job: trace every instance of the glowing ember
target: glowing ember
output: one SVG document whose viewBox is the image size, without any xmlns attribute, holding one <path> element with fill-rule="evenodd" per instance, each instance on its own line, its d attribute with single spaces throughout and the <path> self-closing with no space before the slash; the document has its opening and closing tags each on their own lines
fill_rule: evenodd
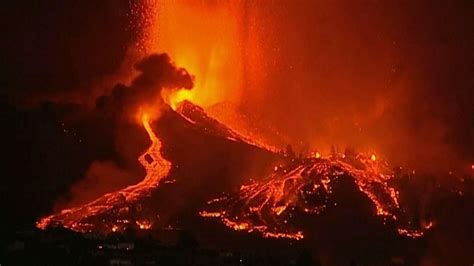
<svg viewBox="0 0 474 266">
<path fill-rule="evenodd" d="M 112 232 L 117 232 L 119 230 L 118 226 L 114 225 L 113 224 L 112 230 L 111 228 Z"/>
<path fill-rule="evenodd" d="M 72 230 L 82 232 L 93 231 L 99 231 L 103 232 L 111 231 L 113 232 L 120 231 L 130 225 L 131 221 L 124 219 L 117 220 L 121 213 L 132 211 L 134 204 L 138 204 L 141 198 L 150 194 L 159 184 L 162 179 L 167 176 L 171 168 L 171 163 L 163 158 L 160 153 L 161 145 L 160 141 L 151 128 L 150 114 L 144 113 L 142 116 L 142 123 L 150 139 L 151 143 L 150 147 L 139 157 L 139 161 L 146 170 L 146 176 L 140 183 L 130 186 L 118 191 L 106 194 L 92 202 L 79 207 L 64 210 L 59 213 L 43 218 L 37 222 L 37 227 L 44 229 L 50 225 L 61 225 Z M 142 229 L 147 229 L 151 228 L 152 221 L 140 221 L 138 220 L 134 222 Z M 151 162 L 146 159 L 151 157 Z M 110 216 L 106 214 L 115 214 Z"/>
<path fill-rule="evenodd" d="M 142 221 L 136 221 L 136 223 L 140 229 L 145 230 L 151 229 L 152 225 L 148 220 L 144 220 Z"/>
<path fill-rule="evenodd" d="M 371 160 L 374 161 L 378 160 L 377 159 L 376 155 L 374 154 L 371 155 Z"/>
<path fill-rule="evenodd" d="M 423 226 L 422 229 L 424 230 L 413 230 L 401 228 L 397 229 L 399 234 L 402 235 L 412 238 L 419 238 L 423 236 L 424 236 L 426 230 L 428 230 L 434 226 L 433 222 L 429 222 L 429 223 Z"/>
</svg>

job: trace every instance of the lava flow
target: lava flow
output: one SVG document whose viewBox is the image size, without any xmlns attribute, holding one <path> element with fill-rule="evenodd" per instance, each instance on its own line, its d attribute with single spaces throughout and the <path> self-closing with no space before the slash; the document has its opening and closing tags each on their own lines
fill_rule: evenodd
<svg viewBox="0 0 474 266">
<path fill-rule="evenodd" d="M 171 163 L 162 157 L 160 152 L 162 145 L 160 140 L 152 130 L 150 116 L 147 112 L 141 115 L 141 121 L 151 141 L 151 145 L 138 159 L 146 171 L 146 176 L 140 183 L 130 186 L 118 191 L 106 194 L 95 200 L 85 205 L 79 207 L 63 210 L 59 213 L 43 218 L 37 222 L 37 227 L 43 229 L 52 225 L 60 225 L 75 231 L 86 232 L 93 230 L 103 232 L 114 232 L 124 229 L 132 224 L 136 224 L 142 229 L 149 229 L 155 221 L 157 215 L 148 214 L 146 219 L 139 219 L 131 222 L 128 214 L 135 211 L 139 212 L 140 199 L 150 195 L 159 184 L 162 179 L 167 176 L 171 168 Z"/>
<path fill-rule="evenodd" d="M 374 214 L 383 217 L 383 220 L 390 219 L 397 222 L 399 234 L 414 238 L 421 237 L 433 224 L 414 229 L 408 229 L 404 227 L 402 212 L 399 205 L 399 193 L 388 183 L 394 176 L 383 164 L 374 160 L 372 156 L 360 154 L 350 158 L 346 156 L 334 156 L 330 158 L 309 158 L 300 160 L 294 159 L 286 165 L 275 166 L 275 172 L 264 180 L 247 185 L 243 185 L 237 195 L 226 196 L 209 201 L 207 210 L 199 212 L 202 217 L 219 218 L 224 225 L 238 231 L 257 232 L 266 237 L 274 238 L 303 239 L 304 233 L 295 225 L 302 216 L 309 215 L 319 215 L 329 208 L 337 206 L 338 200 L 333 195 L 335 191 L 341 188 L 343 179 L 348 180 L 371 201 L 374 207 Z"/>
</svg>

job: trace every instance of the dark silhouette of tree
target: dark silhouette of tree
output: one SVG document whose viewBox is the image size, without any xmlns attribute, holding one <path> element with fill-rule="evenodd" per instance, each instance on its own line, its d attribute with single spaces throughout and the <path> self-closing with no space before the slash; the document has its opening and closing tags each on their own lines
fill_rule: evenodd
<svg viewBox="0 0 474 266">
<path fill-rule="evenodd" d="M 321 265 L 318 259 L 314 259 L 311 255 L 307 250 L 303 250 L 299 255 L 296 261 L 296 264 L 294 265 L 301 266 L 321 266 Z"/>
<path fill-rule="evenodd" d="M 198 243 L 194 236 L 190 233 L 188 231 L 184 231 L 184 230 L 180 232 L 178 238 L 178 246 L 185 249 L 195 249 L 198 247 Z"/>
</svg>

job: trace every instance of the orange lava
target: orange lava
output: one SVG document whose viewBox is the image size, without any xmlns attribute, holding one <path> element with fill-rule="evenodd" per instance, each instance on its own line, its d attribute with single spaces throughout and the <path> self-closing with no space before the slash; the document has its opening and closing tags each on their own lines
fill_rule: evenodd
<svg viewBox="0 0 474 266">
<path fill-rule="evenodd" d="M 399 193 L 388 183 L 394 176 L 382 162 L 372 160 L 371 156 L 359 154 L 352 158 L 338 156 L 329 159 L 317 158 L 308 158 L 275 168 L 268 178 L 248 185 L 243 185 L 237 195 L 225 197 L 207 202 L 210 210 L 199 212 L 202 217 L 220 219 L 225 226 L 237 231 L 256 232 L 265 237 L 276 238 L 301 239 L 305 236 L 292 221 L 296 213 L 304 213 L 308 215 L 318 215 L 333 206 L 337 206 L 337 202 L 329 204 L 332 200 L 331 196 L 341 176 L 351 177 L 357 188 L 373 203 L 375 215 L 399 221 L 402 214 L 399 204 Z M 432 227 L 432 223 L 417 229 L 405 229 L 403 223 L 399 222 L 398 234 L 414 238 L 423 236 L 424 232 Z"/>
<path fill-rule="evenodd" d="M 257 86 L 257 81 L 263 75 L 262 71 L 260 53 L 260 33 L 257 34 L 256 22 L 249 9 L 252 4 L 244 1 L 191 1 L 187 0 L 159 1 L 152 0 L 137 3 L 134 8 L 135 13 L 140 14 L 138 23 L 141 28 L 141 38 L 138 45 L 147 53 L 162 52 L 169 54 L 176 64 L 184 68 L 195 77 L 193 90 L 169 90 L 165 88 L 162 92 L 163 99 L 170 105 L 172 109 L 176 110 L 181 102 L 188 100 L 204 108 L 210 116 L 222 122 L 249 142 L 256 146 L 272 151 L 276 151 L 283 146 L 267 140 L 264 133 L 258 133 L 243 119 L 233 116 L 226 115 L 221 112 L 211 112 L 210 108 L 218 103 L 225 102 L 239 103 L 243 89 L 251 81 Z"/>
<path fill-rule="evenodd" d="M 127 212 L 133 204 L 139 202 L 141 198 L 147 196 L 159 185 L 161 180 L 168 175 L 171 168 L 171 163 L 162 157 L 160 152 L 162 145 L 159 139 L 153 131 L 151 127 L 150 114 L 144 113 L 141 117 L 142 123 L 151 141 L 151 145 L 138 159 L 146 171 L 146 175 L 140 183 L 130 186 L 118 191 L 106 194 L 95 200 L 87 204 L 74 208 L 62 210 L 60 213 L 51 215 L 40 219 L 37 223 L 37 227 L 43 229 L 51 225 L 59 225 L 75 231 L 84 232 L 92 231 L 107 232 L 114 232 L 119 231 L 135 223 L 141 229 L 150 229 L 153 221 L 143 220 L 131 221 L 127 219 L 117 219 L 116 213 Z"/>
<path fill-rule="evenodd" d="M 143 45 L 148 53 L 155 52 L 164 52 L 169 54 L 176 64 L 184 68 L 196 77 L 194 89 L 189 91 L 163 91 L 163 97 L 169 102 L 171 107 L 175 109 L 180 101 L 189 100 L 205 108 L 211 105 L 226 99 L 237 99 L 240 93 L 242 68 L 241 59 L 241 28 L 240 24 L 241 10 L 241 4 L 237 1 L 213 1 L 208 3 L 200 1 L 174 0 L 176 1 L 144 1 L 144 9 L 149 13 L 142 19 L 149 22 L 141 24 L 149 26 L 143 29 L 144 33 Z"/>
</svg>

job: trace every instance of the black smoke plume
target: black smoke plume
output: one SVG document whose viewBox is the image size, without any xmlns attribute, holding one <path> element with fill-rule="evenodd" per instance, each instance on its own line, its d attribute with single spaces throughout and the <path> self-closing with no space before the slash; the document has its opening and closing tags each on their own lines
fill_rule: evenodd
<svg viewBox="0 0 474 266">
<path fill-rule="evenodd" d="M 125 115 L 134 115 L 141 106 L 145 105 L 157 108 L 163 106 L 164 102 L 161 93 L 164 88 L 171 89 L 190 89 L 193 87 L 194 77 L 189 74 L 185 69 L 176 67 L 171 61 L 170 57 L 166 54 L 152 54 L 142 59 L 135 65 L 135 69 L 140 72 L 129 86 L 119 84 L 114 87 L 110 95 L 102 95 L 96 101 L 96 107 L 95 111 L 102 115 L 111 116 L 117 118 L 121 118 Z"/>
</svg>

